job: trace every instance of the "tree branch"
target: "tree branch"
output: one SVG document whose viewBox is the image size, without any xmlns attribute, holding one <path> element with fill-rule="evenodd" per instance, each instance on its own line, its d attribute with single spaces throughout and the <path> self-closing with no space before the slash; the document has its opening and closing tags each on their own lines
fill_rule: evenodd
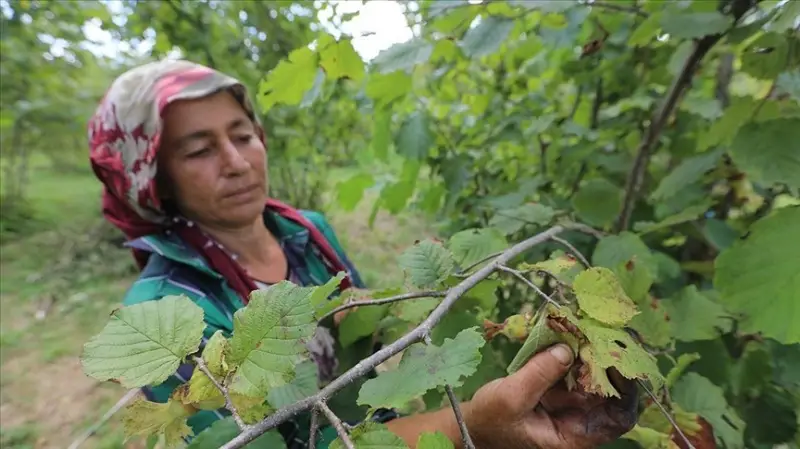
<svg viewBox="0 0 800 449">
<path fill-rule="evenodd" d="M 412 292 L 381 299 L 365 300 L 355 301 L 338 306 L 323 316 L 319 321 L 323 321 L 328 318 L 344 310 L 361 306 L 370 306 L 386 304 L 407 300 L 420 299 L 432 297 L 442 297 L 446 295 L 447 291 L 424 291 L 420 292 Z"/>
<path fill-rule="evenodd" d="M 250 427 L 246 424 L 245 424 L 235 407 L 233 403 L 227 388 L 218 382 L 214 375 L 212 374 L 204 360 L 200 357 L 194 356 L 193 359 L 198 369 L 206 375 L 217 389 L 221 392 L 225 400 L 225 406 L 232 414 L 233 418 L 240 430 L 245 430 Z"/>
<path fill-rule="evenodd" d="M 344 446 L 348 449 L 356 449 L 346 430 L 342 422 L 334 412 L 329 408 L 325 402 L 320 401 L 316 403 L 316 408 L 323 412 L 328 420 L 335 428 Z"/>
<path fill-rule="evenodd" d="M 679 435 L 683 440 L 685 444 L 687 449 L 696 449 L 680 428 L 672 416 L 666 408 L 662 405 L 660 401 L 650 389 L 646 385 L 641 379 L 637 379 L 637 381 L 640 385 L 650 397 L 667 419 Z"/>
<path fill-rule="evenodd" d="M 476 449 L 476 448 L 468 432 L 467 426 L 460 408 L 459 401 L 450 385 L 446 385 L 445 390 L 448 397 L 461 433 L 463 448 L 466 449 Z"/>
<path fill-rule="evenodd" d="M 483 280 L 487 278 L 501 266 L 533 247 L 543 243 L 565 230 L 566 226 L 556 225 L 511 247 L 493 261 L 480 269 L 449 290 L 444 298 L 421 324 L 402 337 L 372 354 L 335 379 L 315 394 L 280 409 L 260 422 L 251 426 L 224 445 L 221 449 L 239 449 L 259 436 L 294 416 L 314 406 L 350 384 L 356 379 L 364 376 L 371 372 L 374 368 L 413 344 L 422 341 L 441 320 L 460 297 Z"/>
<path fill-rule="evenodd" d="M 660 108 L 651 121 L 644 138 L 637 150 L 635 159 L 627 180 L 623 205 L 615 226 L 615 232 L 621 232 L 628 228 L 635 204 L 642 186 L 645 172 L 651 156 L 651 150 L 655 145 L 666 123 L 676 106 L 681 95 L 688 89 L 691 80 L 700 62 L 715 43 L 721 38 L 721 34 L 715 34 L 694 42 L 694 49 L 684 63 L 680 72 L 675 78 Z"/>
<path fill-rule="evenodd" d="M 312 410 L 311 418 L 309 438 L 308 445 L 308 449 L 316 449 L 316 435 L 318 431 L 319 425 L 319 410 L 316 408 Z"/>
<path fill-rule="evenodd" d="M 610 3 L 595 1 L 585 1 L 584 4 L 591 7 L 595 7 L 621 12 L 631 13 L 645 18 L 649 17 L 648 13 L 640 9 L 635 7 L 631 7 Z"/>
</svg>

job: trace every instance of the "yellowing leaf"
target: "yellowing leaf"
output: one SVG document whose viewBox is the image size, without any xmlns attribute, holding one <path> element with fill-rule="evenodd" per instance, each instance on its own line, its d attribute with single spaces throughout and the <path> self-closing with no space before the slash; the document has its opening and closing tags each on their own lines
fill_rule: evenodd
<svg viewBox="0 0 800 449">
<path fill-rule="evenodd" d="M 326 72 L 327 76 L 333 79 L 348 78 L 356 82 L 362 81 L 364 74 L 364 62 L 353 47 L 352 42 L 348 39 L 343 39 L 329 44 L 320 49 L 320 64 Z"/>
<path fill-rule="evenodd" d="M 312 337 L 316 328 L 313 310 L 310 299 L 317 287 L 299 287 L 287 281 L 283 281 L 267 289 L 254 291 L 246 308 L 240 309 L 234 314 L 230 361 L 237 369 L 230 386 L 234 392 L 253 397 L 265 397 L 269 389 L 289 383 L 294 376 L 296 366 L 306 358 L 307 350 L 305 345 Z"/>
<path fill-rule="evenodd" d="M 605 370 L 614 366 L 627 379 L 647 379 L 652 383 L 654 389 L 660 388 L 664 381 L 663 377 L 660 373 L 655 358 L 643 349 L 626 331 L 607 327 L 598 322 L 588 319 L 579 320 L 578 326 L 588 339 L 589 345 L 583 346 L 580 351 L 584 364 L 581 370 L 581 382 L 587 391 L 606 396 L 614 396 L 619 397 L 619 392 L 613 387 L 606 374 Z"/>
<path fill-rule="evenodd" d="M 531 357 L 545 348 L 553 344 L 562 340 L 558 334 L 548 326 L 547 321 L 548 315 L 543 313 L 534 323 L 528 334 L 527 338 L 507 368 L 507 373 L 512 374 L 524 366 Z"/>
<path fill-rule="evenodd" d="M 317 72 L 317 56 L 309 47 L 300 47 L 289 54 L 288 59 L 281 60 L 278 64 L 261 82 L 259 86 L 259 103 L 263 112 L 269 111 L 275 105 L 279 103 L 290 105 L 297 105 L 302 101 L 307 91 L 313 87 Z"/>
<path fill-rule="evenodd" d="M 638 312 L 635 305 L 627 295 L 612 271 L 602 267 L 592 267 L 578 274 L 575 279 L 573 286 L 580 309 L 593 319 L 612 326 L 622 326 L 629 322 Z"/>
<path fill-rule="evenodd" d="M 474 372 L 481 360 L 480 348 L 485 344 L 483 336 L 473 327 L 462 331 L 453 339 L 446 338 L 441 346 L 418 344 L 410 346 L 396 369 L 378 374 L 375 378 L 365 381 L 359 393 L 358 404 L 374 407 L 402 407 L 408 401 L 420 396 L 430 389 L 448 384 L 454 387 L 460 386 L 465 378 Z"/>
<path fill-rule="evenodd" d="M 92 338 L 85 344 L 81 360 L 86 375 L 102 381 L 116 378 L 126 389 L 160 384 L 176 371 L 182 360 L 198 350 L 204 329 L 203 310 L 185 296 L 167 296 L 159 300 L 149 301 L 115 310 L 102 332 Z"/>
<path fill-rule="evenodd" d="M 652 347 L 662 348 L 669 346 L 672 341 L 671 327 L 672 317 L 669 316 L 662 301 L 651 298 L 648 304 L 643 304 L 639 309 L 640 313 L 633 317 L 628 326 L 636 331 L 644 343 Z"/>
<path fill-rule="evenodd" d="M 174 448 L 183 443 L 183 438 L 192 434 L 191 430 L 186 421 L 193 413 L 178 401 L 170 400 L 166 403 L 156 403 L 142 399 L 138 399 L 125 408 L 122 418 L 126 436 L 144 436 L 164 434 L 167 448 Z"/>
<path fill-rule="evenodd" d="M 628 432 L 622 435 L 621 438 L 627 439 L 638 442 L 644 449 L 680 449 L 680 447 L 671 440 L 669 433 L 665 433 L 637 424 Z"/>
</svg>

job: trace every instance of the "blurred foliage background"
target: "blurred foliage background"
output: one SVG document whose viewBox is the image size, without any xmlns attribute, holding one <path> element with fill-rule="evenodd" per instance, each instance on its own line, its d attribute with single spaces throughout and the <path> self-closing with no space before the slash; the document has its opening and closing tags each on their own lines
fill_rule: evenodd
<svg viewBox="0 0 800 449">
<path fill-rule="evenodd" d="M 395 257 L 416 240 L 491 225 L 513 242 L 540 229 L 542 206 L 569 215 L 613 236 L 603 244 L 577 233 L 568 239 L 594 261 L 644 260 L 652 277 L 649 299 L 659 300 L 679 324 L 650 316 L 636 328 L 668 369 L 681 354 L 700 354 L 688 371 L 696 374 L 677 388 L 682 398 L 703 399 L 684 405 L 712 424 L 718 448 L 799 448 L 800 315 L 798 190 L 800 186 L 800 1 L 684 0 L 669 2 L 649 0 L 368 1 L 223 1 L 217 0 L 109 1 L 1 0 L 0 7 L 0 243 L 2 247 L 0 446 L 13 448 L 63 447 L 99 418 L 124 392 L 112 385 L 99 385 L 82 375 L 77 357 L 85 340 L 100 329 L 137 273 L 120 234 L 100 218 L 99 188 L 87 160 L 86 123 L 112 80 L 125 70 L 152 59 L 183 57 L 221 70 L 243 80 L 256 99 L 268 134 L 271 194 L 298 207 L 322 210 L 329 216 L 371 287 L 393 286 L 403 281 Z M 350 24 L 368 19 L 372 32 L 388 23 L 390 13 L 408 32 L 369 56 L 353 48 L 376 35 L 353 33 Z M 778 230 L 784 244 L 740 251 L 737 245 L 759 224 L 780 212 L 789 213 L 792 225 Z M 527 301 L 518 284 L 504 282 L 493 318 L 515 314 Z M 123 436 L 116 420 L 110 421 L 84 447 L 122 447 Z M 358 332 L 391 338 L 399 328 L 388 308 Z M 730 249 L 741 261 L 743 276 L 717 275 L 716 259 Z M 457 330 L 490 316 L 460 314 L 450 325 Z M 641 440 L 622 439 L 620 446 L 671 447 Z M 367 17 L 358 16 L 377 2 L 394 5 Z M 545 258 L 555 249 L 544 245 L 529 261 Z M 501 359 L 514 351 L 501 342 L 495 348 Z M 498 371 L 489 365 L 481 375 L 496 376 Z M 125 447 L 145 447 L 134 440 Z"/>
</svg>

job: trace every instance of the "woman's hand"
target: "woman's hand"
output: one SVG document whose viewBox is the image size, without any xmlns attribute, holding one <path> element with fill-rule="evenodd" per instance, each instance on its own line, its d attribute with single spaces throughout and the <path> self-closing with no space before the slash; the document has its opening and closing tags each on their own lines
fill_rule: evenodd
<svg viewBox="0 0 800 449">
<path fill-rule="evenodd" d="M 568 392 L 563 378 L 575 359 L 571 351 L 566 345 L 556 345 L 538 354 L 516 373 L 483 386 L 463 408 L 466 423 L 477 449 L 590 449 L 614 440 L 632 428 L 637 419 L 637 391 L 635 382 L 625 379 L 614 370 L 609 370 L 609 377 L 623 397 L 608 399 L 575 391 Z"/>
</svg>

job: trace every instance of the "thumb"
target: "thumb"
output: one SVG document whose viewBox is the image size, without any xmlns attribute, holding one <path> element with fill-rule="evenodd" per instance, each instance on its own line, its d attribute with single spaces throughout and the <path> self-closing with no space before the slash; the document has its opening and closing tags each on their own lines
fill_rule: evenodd
<svg viewBox="0 0 800 449">
<path fill-rule="evenodd" d="M 525 365 L 516 372 L 505 379 L 504 384 L 505 392 L 513 398 L 512 402 L 515 406 L 516 411 L 522 412 L 534 408 L 539 402 L 544 394 L 567 373 L 574 360 L 574 355 L 570 347 L 564 344 L 557 344 L 531 358 Z"/>
</svg>

